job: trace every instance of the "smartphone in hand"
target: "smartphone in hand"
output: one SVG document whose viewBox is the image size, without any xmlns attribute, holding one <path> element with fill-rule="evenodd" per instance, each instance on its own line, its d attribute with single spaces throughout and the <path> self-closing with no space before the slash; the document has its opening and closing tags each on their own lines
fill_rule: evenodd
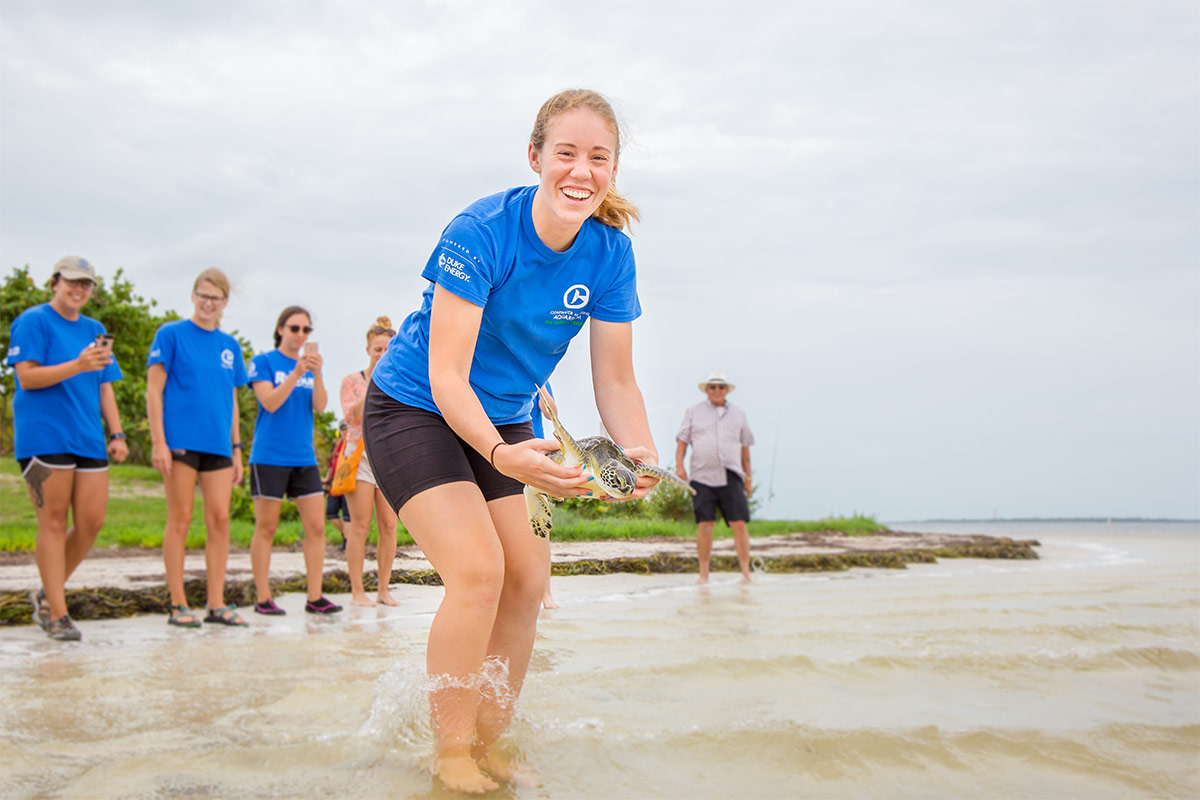
<svg viewBox="0 0 1200 800">
<path fill-rule="evenodd" d="M 113 347 L 114 335 L 106 333 L 96 335 L 94 346 L 111 352 Z"/>
<path fill-rule="evenodd" d="M 319 351 L 318 342 L 312 340 L 305 342 L 303 351 L 304 355 L 317 355 Z"/>
</svg>

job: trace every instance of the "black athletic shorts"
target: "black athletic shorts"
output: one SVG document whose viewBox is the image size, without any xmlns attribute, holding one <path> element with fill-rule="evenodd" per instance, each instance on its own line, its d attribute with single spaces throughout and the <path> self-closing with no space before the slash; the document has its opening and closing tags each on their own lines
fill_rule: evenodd
<svg viewBox="0 0 1200 800">
<path fill-rule="evenodd" d="M 372 382 L 369 387 L 364 405 L 363 424 L 366 453 L 380 489 L 393 509 L 400 510 L 407 501 L 421 492 L 444 484 L 462 481 L 476 483 L 486 501 L 523 493 L 524 484 L 493 469 L 487 459 L 454 433 L 441 415 L 403 404 L 387 395 Z M 505 443 L 516 443 L 534 438 L 531 422 L 496 426 Z"/>
<path fill-rule="evenodd" d="M 213 471 L 233 467 L 232 457 L 211 453 L 181 449 L 171 450 L 172 461 L 182 463 L 199 472 Z"/>
<path fill-rule="evenodd" d="M 98 472 L 108 470 L 108 458 L 102 459 L 90 458 L 68 453 L 53 454 L 39 455 L 17 460 L 21 473 L 25 474 L 32 463 L 36 462 L 51 469 L 73 469 L 79 472 Z"/>
<path fill-rule="evenodd" d="M 289 467 L 253 463 L 249 465 L 250 475 L 250 489 L 251 497 L 283 501 L 285 496 L 294 500 L 313 495 L 323 494 L 323 487 L 319 470 L 316 465 L 296 467 Z"/>
<path fill-rule="evenodd" d="M 693 501 L 696 523 L 715 521 L 715 513 L 718 506 L 726 523 L 749 520 L 749 509 L 744 487 L 744 480 L 731 470 L 726 470 L 727 482 L 725 486 L 716 487 L 692 481 L 691 485 L 696 491 Z"/>
<path fill-rule="evenodd" d="M 348 503 L 344 495 L 327 495 L 325 516 L 327 520 L 337 519 L 340 515 L 345 522 L 351 521 Z"/>
</svg>

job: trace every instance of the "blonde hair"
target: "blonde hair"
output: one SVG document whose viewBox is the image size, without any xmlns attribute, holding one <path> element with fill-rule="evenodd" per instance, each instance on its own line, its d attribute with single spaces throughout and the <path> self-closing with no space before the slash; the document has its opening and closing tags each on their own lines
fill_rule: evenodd
<svg viewBox="0 0 1200 800">
<path fill-rule="evenodd" d="M 619 161 L 622 139 L 620 125 L 608 100 L 595 91 L 583 89 L 573 89 L 560 92 L 547 100 L 538 111 L 530 138 L 530 144 L 539 152 L 543 149 L 549 124 L 558 115 L 577 108 L 585 108 L 597 114 L 609 125 L 617 140 L 617 151 L 613 163 Z M 608 192 L 592 216 L 602 223 L 621 230 L 631 225 L 634 220 L 640 221 L 640 211 L 611 184 Z"/>
<path fill-rule="evenodd" d="M 202 282 L 208 282 L 223 292 L 224 296 L 228 299 L 231 289 L 231 285 L 227 276 L 220 270 L 214 267 L 210 267 L 202 271 L 197 277 L 193 285 L 193 291 L 197 290 Z"/>
<path fill-rule="evenodd" d="M 385 316 L 379 316 L 366 334 L 366 339 L 369 347 L 372 338 L 379 335 L 383 335 L 394 336 L 396 331 L 393 327 L 389 317 Z"/>
</svg>

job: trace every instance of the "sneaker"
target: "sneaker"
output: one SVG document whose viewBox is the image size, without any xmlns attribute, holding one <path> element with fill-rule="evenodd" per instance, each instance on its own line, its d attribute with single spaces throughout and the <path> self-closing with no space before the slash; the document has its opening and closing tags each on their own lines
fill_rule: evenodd
<svg viewBox="0 0 1200 800">
<path fill-rule="evenodd" d="M 254 607 L 254 611 L 259 614 L 270 615 L 285 615 L 286 611 L 276 605 L 272 598 L 268 600 L 256 603 Z"/>
<path fill-rule="evenodd" d="M 81 639 L 81 633 L 73 624 L 68 615 L 64 615 L 61 617 L 51 621 L 47 624 L 46 629 L 48 637 L 55 640 L 66 641 L 77 641 Z"/>
<path fill-rule="evenodd" d="M 329 614 L 339 612 L 343 610 L 342 606 L 334 604 L 323 596 L 315 601 L 310 600 L 306 602 L 305 609 L 307 613 L 322 614 Z"/>
<path fill-rule="evenodd" d="M 45 631 L 50 621 L 50 610 L 44 589 L 40 589 L 29 594 L 29 600 L 32 606 L 32 611 L 31 615 L 32 619 L 41 629 Z"/>
</svg>

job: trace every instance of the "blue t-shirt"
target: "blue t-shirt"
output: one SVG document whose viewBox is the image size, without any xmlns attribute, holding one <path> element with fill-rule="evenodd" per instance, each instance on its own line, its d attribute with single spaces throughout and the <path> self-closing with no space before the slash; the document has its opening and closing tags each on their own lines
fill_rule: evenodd
<svg viewBox="0 0 1200 800">
<path fill-rule="evenodd" d="M 22 389 L 18 379 L 13 400 L 15 458 L 20 459 L 41 455 L 68 453 L 87 458 L 107 459 L 107 452 L 100 408 L 100 388 L 102 384 L 123 379 L 123 374 L 115 360 L 101 370 L 84 372 L 53 385 L 33 390 Z M 10 367 L 29 360 L 41 366 L 51 366 L 74 360 L 106 329 L 98 321 L 82 315 L 75 321 L 66 320 L 48 302 L 28 309 L 18 316 L 12 324 L 6 363 Z"/>
<path fill-rule="evenodd" d="M 269 412 L 259 403 L 250 463 L 289 467 L 315 466 L 317 462 L 313 440 L 314 422 L 313 404 L 314 375 L 308 371 L 296 383 L 287 399 L 275 412 Z M 265 381 L 276 387 L 284 382 L 295 367 L 297 361 L 276 350 L 254 356 L 247 375 L 251 384 Z"/>
<path fill-rule="evenodd" d="M 152 343 L 147 365 L 162 364 L 167 376 L 163 397 L 163 420 L 167 445 L 173 450 L 182 449 L 232 457 L 233 389 L 248 382 L 240 346 L 234 337 L 220 330 L 206 330 L 188 319 L 166 323 L 159 328 Z"/>
<path fill-rule="evenodd" d="M 423 294 L 421 307 L 404 321 L 372 374 L 373 381 L 387 394 L 401 403 L 440 413 L 433 400 L 428 377 L 428 345 L 430 312 L 435 284 L 484 309 L 469 380 L 492 424 L 509 424 L 529 420 L 536 386 L 544 384 L 589 316 L 606 322 L 629 322 L 641 315 L 631 242 L 622 231 L 588 218 L 571 247 L 560 254 L 542 243 L 534 228 L 531 210 L 536 186 L 513 189 L 479 200 L 451 221 L 421 274 L 431 282 Z"/>
</svg>

